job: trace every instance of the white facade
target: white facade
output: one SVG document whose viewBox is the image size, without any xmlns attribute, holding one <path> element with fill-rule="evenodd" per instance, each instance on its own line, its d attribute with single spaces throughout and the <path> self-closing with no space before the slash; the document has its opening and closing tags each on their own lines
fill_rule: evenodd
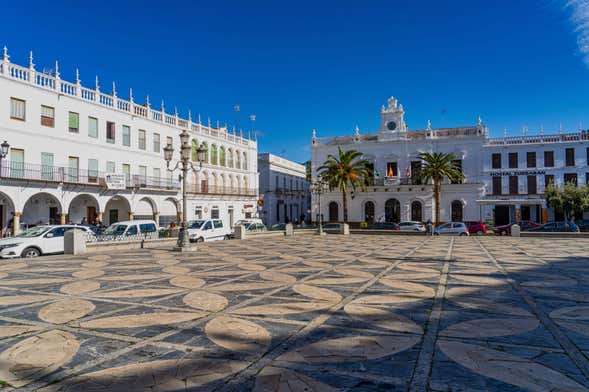
<svg viewBox="0 0 589 392">
<path fill-rule="evenodd" d="M 479 118 L 478 125 L 464 127 L 432 129 L 428 121 L 427 129 L 409 131 L 404 121 L 404 109 L 394 98 L 390 98 L 381 111 L 380 129 L 376 133 L 361 134 L 358 128 L 353 136 L 318 138 L 313 134 L 311 150 L 312 176 L 316 179 L 317 169 L 327 158 L 329 154 L 337 155 L 338 148 L 359 150 L 374 166 L 374 179 L 366 191 L 348 194 L 348 220 L 352 222 L 375 221 L 434 220 L 433 188 L 431 184 L 419 184 L 411 174 L 419 165 L 418 154 L 422 152 L 437 152 L 452 153 L 460 160 L 465 178 L 460 184 L 445 183 L 442 187 L 441 220 L 480 220 L 499 224 L 516 219 L 527 219 L 541 221 L 559 218 L 547 208 L 543 195 L 545 184 L 545 174 L 553 175 L 556 184 L 562 186 L 566 174 L 570 179 L 574 173 L 581 184 L 589 180 L 589 143 L 586 132 L 539 136 L 488 138 L 488 131 Z M 329 192 L 321 195 L 321 210 L 324 220 L 343 220 L 342 196 L 340 192 Z M 493 192 L 493 177 L 519 177 L 517 190 L 509 189 L 509 180 L 502 180 L 502 192 Z M 554 164 L 548 168 L 544 162 L 544 151 L 554 151 Z M 492 168 L 492 154 L 501 153 L 501 167 Z M 509 169 L 509 153 L 517 153 L 518 165 Z M 319 206 L 317 195 L 313 197 L 313 220 L 317 217 Z M 574 162 L 566 162 L 566 149 L 574 149 Z M 535 162 L 527 162 L 528 153 L 536 153 Z M 532 176 L 536 177 L 536 189 L 534 189 Z M 530 189 L 526 186 L 529 175 Z"/>
<path fill-rule="evenodd" d="M 306 170 L 305 166 L 269 153 L 260 153 L 258 157 L 259 179 L 260 192 L 263 197 L 263 206 L 261 210 L 261 217 L 266 225 L 271 226 L 278 223 L 297 222 L 305 221 L 310 218 L 308 211 L 310 204 L 310 198 L 309 185 L 306 179 Z"/>
<path fill-rule="evenodd" d="M 0 170 L 0 227 L 5 234 L 12 219 L 28 225 L 69 221 L 79 223 L 84 216 L 87 221 L 98 219 L 106 224 L 130 218 L 155 218 L 163 226 L 181 218 L 181 195 L 177 172 L 167 172 L 162 149 L 170 142 L 175 147 L 173 163 L 179 158 L 180 132 L 185 129 L 191 133 L 193 148 L 204 142 L 208 148 L 207 161 L 200 172 L 190 175 L 187 219 L 193 219 L 198 213 L 203 218 L 218 215 L 228 223 L 255 213 L 255 204 L 258 194 L 257 159 L 257 142 L 229 133 L 225 127 L 213 127 L 188 118 L 183 120 L 177 113 L 166 114 L 163 102 L 159 111 L 152 108 L 147 97 L 145 104 L 137 104 L 130 90 L 128 99 L 120 98 L 114 86 L 108 94 L 102 92 L 97 79 L 94 88 L 83 87 L 79 79 L 72 83 L 61 80 L 58 69 L 51 75 L 36 71 L 31 59 L 28 68 L 12 64 L 5 49 L 0 66 L 0 142 L 6 140 L 11 146 Z M 106 187 L 105 176 L 111 173 L 125 174 L 126 189 L 114 190 Z"/>
</svg>

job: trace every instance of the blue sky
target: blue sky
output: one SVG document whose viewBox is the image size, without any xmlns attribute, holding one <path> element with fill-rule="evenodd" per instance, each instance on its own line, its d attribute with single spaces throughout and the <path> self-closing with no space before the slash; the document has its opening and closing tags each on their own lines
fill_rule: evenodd
<svg viewBox="0 0 589 392">
<path fill-rule="evenodd" d="M 49 3 L 32 0 L 25 2 L 7 2 L 1 6 L 5 16 L 0 24 L 0 45 L 7 45 L 13 61 L 26 65 L 29 50 L 33 50 L 37 68 L 51 68 L 58 59 L 63 78 L 74 80 L 76 66 L 80 69 L 82 83 L 92 87 L 95 75 L 99 75 L 102 89 L 109 91 L 113 79 L 120 95 L 126 97 L 131 86 L 137 102 L 149 94 L 153 105 L 158 107 L 163 97 L 169 112 L 176 106 L 181 114 L 191 111 L 231 125 L 237 121 L 233 106 L 240 104 L 239 126 L 249 128 L 249 115 L 255 113 L 261 151 L 269 151 L 300 161 L 308 159 L 311 130 L 316 128 L 319 136 L 352 134 L 356 123 L 363 132 L 373 132 L 378 128 L 380 106 L 393 94 L 404 104 L 410 129 L 422 129 L 430 118 L 434 127 L 474 124 L 480 114 L 494 135 L 502 135 L 505 126 L 511 134 L 521 134 L 524 125 L 533 133 L 543 125 L 545 133 L 557 132 L 561 122 L 566 130 L 589 127 L 589 71 L 584 27 L 589 11 L 589 0 L 505 0 L 403 1 L 399 0 L 277 1 L 117 1 L 105 0 L 87 5 L 78 1 L 54 1 Z"/>
</svg>

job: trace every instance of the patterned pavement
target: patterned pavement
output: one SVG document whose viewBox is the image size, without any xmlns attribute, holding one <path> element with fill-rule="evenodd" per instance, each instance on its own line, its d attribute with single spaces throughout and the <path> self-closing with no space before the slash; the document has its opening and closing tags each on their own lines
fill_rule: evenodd
<svg viewBox="0 0 589 392">
<path fill-rule="evenodd" d="M 56 256 L 30 260 L 0 261 L 0 378 L 6 390 L 41 391 L 433 391 L 589 391 L 589 239 L 438 238 L 409 236 L 331 236 L 325 238 L 306 236 L 288 239 L 267 238 L 203 244 L 196 253 L 179 254 L 161 250 L 142 250 L 76 257 Z"/>
</svg>

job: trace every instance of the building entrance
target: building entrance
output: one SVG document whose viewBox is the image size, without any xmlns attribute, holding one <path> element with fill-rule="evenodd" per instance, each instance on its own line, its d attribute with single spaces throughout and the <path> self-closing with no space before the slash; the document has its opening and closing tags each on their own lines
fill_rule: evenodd
<svg viewBox="0 0 589 392">
<path fill-rule="evenodd" d="M 506 224 L 510 223 L 510 207 L 505 205 L 496 205 L 494 209 L 494 222 L 495 226 L 505 225 Z"/>
</svg>

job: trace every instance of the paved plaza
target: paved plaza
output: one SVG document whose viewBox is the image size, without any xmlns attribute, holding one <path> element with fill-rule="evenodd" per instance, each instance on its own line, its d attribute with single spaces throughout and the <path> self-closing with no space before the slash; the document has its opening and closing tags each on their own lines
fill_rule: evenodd
<svg viewBox="0 0 589 392">
<path fill-rule="evenodd" d="M 0 377 L 6 390 L 75 391 L 410 391 L 589 391 L 589 241 L 572 239 L 440 238 L 413 236 L 332 236 L 324 238 L 309 236 L 228 241 L 200 245 L 198 253 L 182 254 L 161 250 L 138 250 L 78 257 L 56 256 L 31 260 L 3 260 L 0 265 Z"/>
</svg>

